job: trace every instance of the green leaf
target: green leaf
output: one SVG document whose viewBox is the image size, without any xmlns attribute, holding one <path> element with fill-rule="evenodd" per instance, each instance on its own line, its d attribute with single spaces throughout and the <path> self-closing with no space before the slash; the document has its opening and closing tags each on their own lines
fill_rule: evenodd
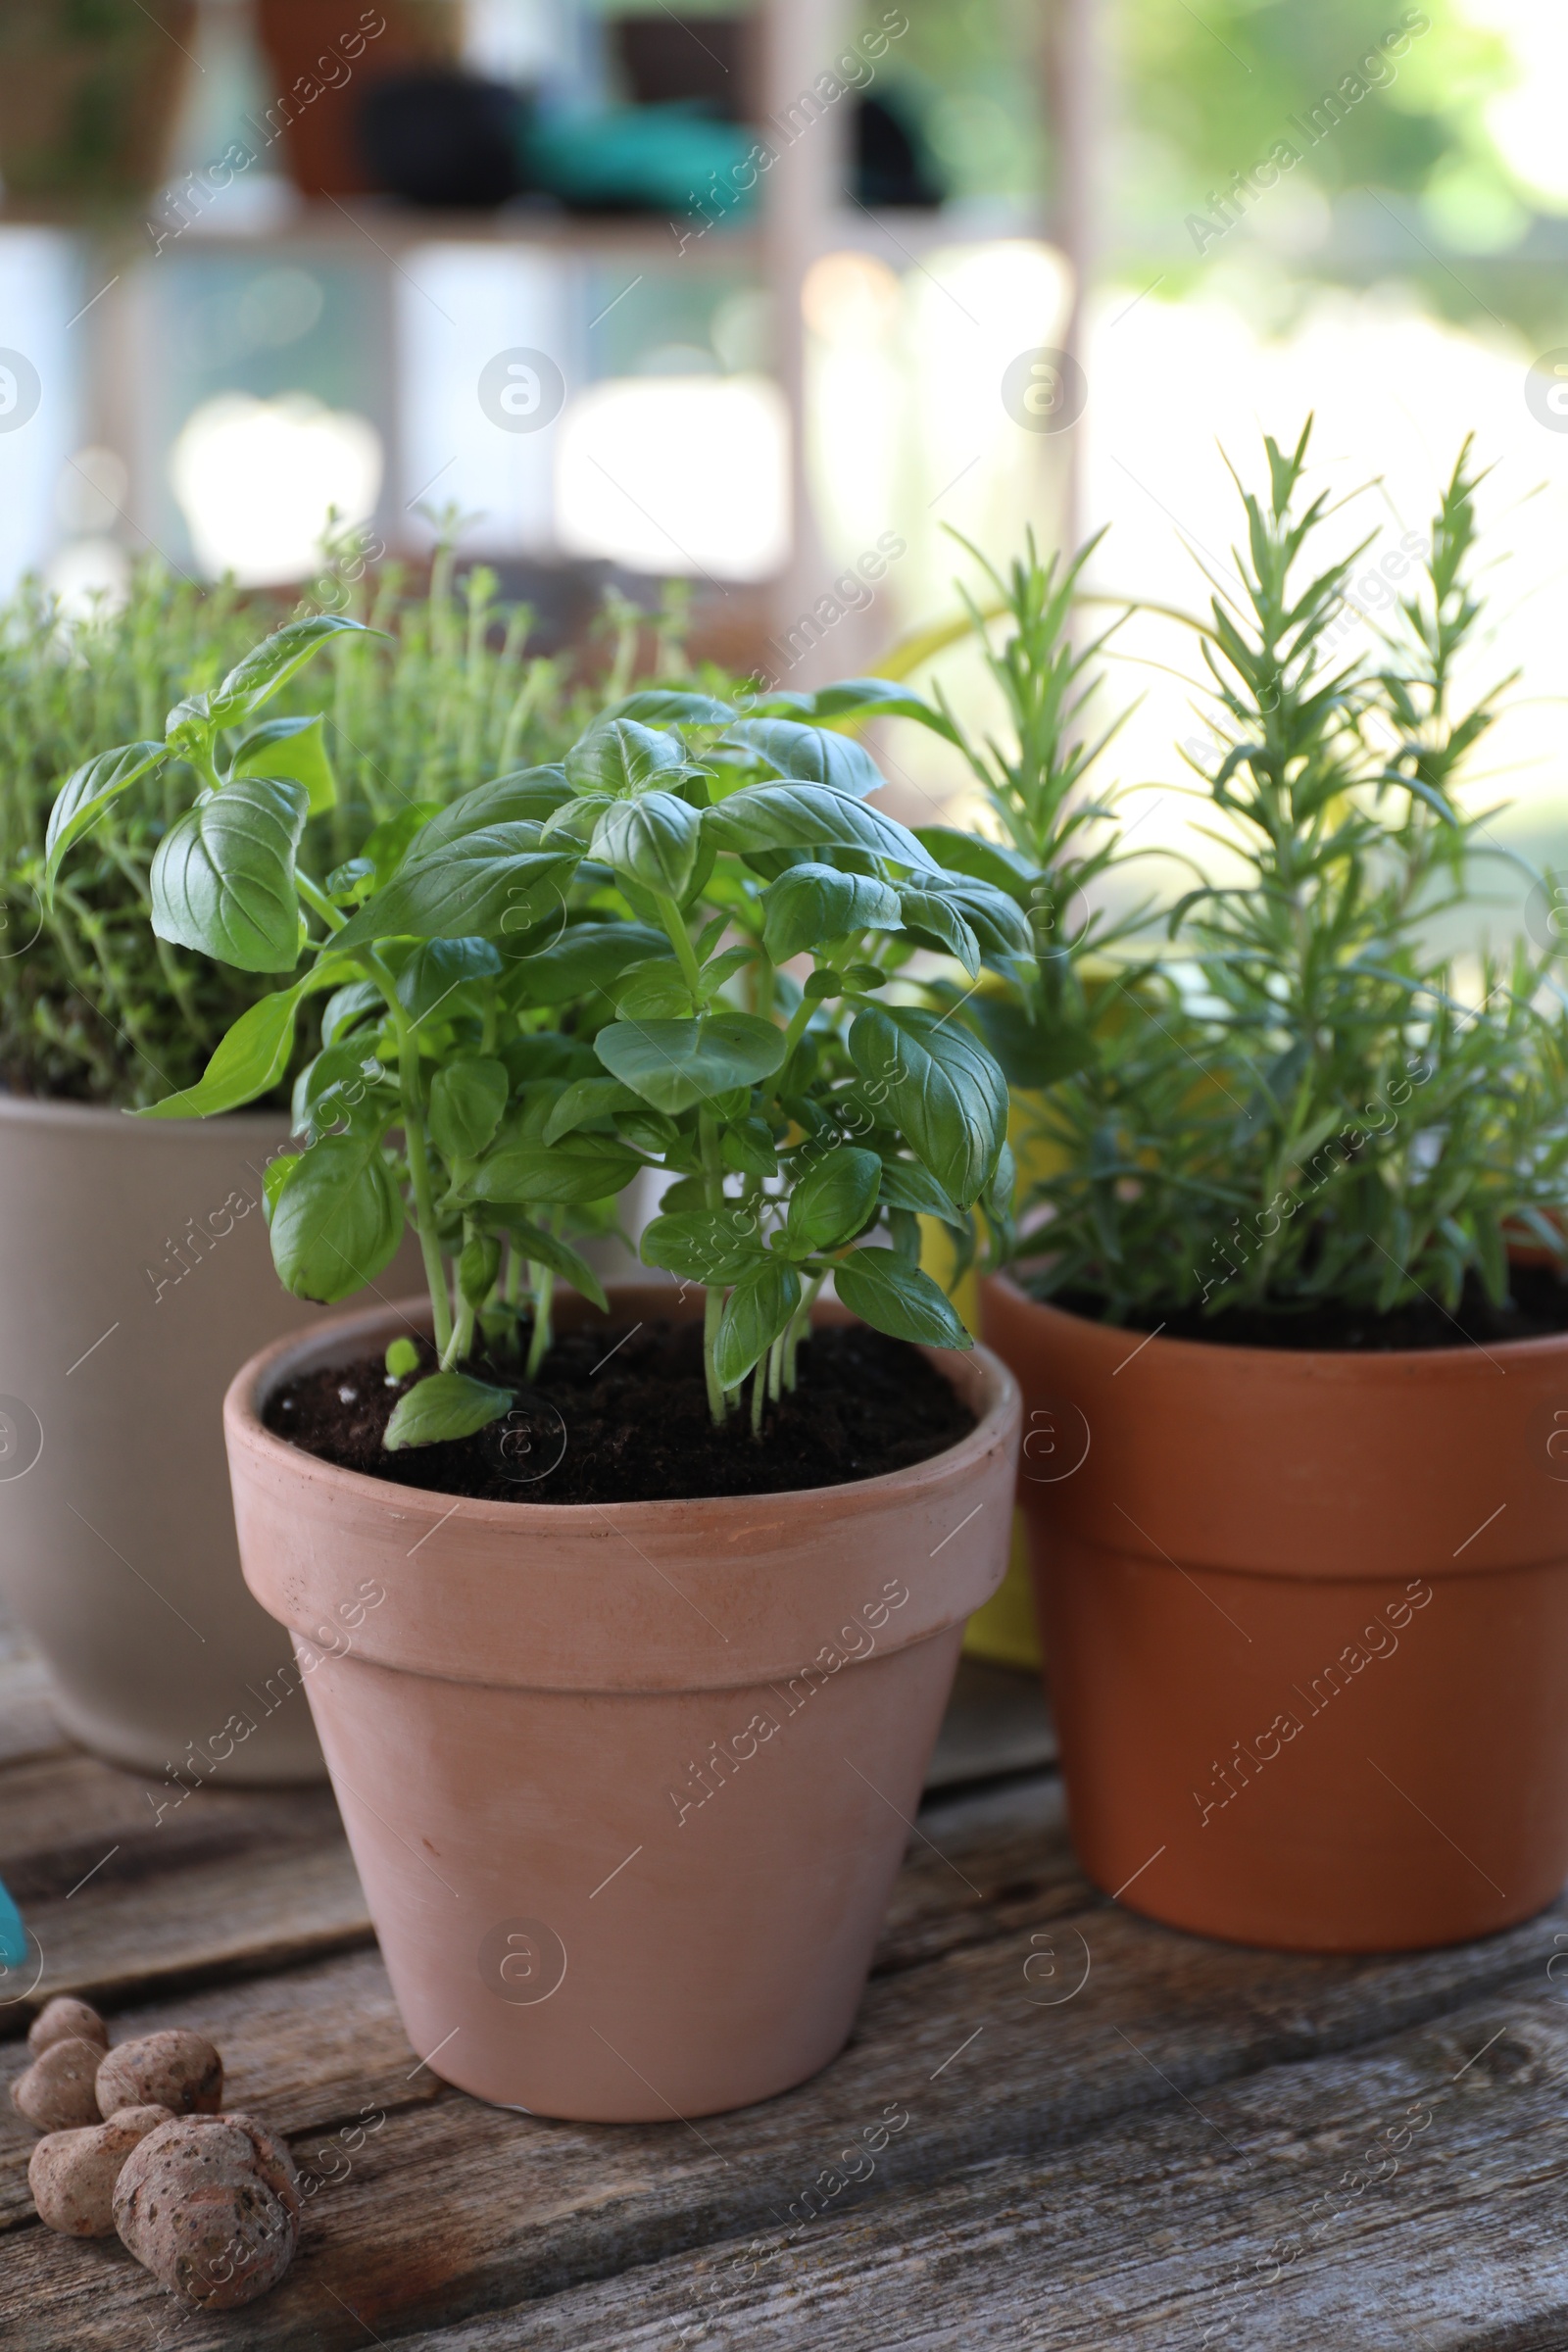
<svg viewBox="0 0 1568 2352">
<path fill-rule="evenodd" d="M 329 997 L 321 1017 L 321 1042 L 324 1047 L 337 1042 L 340 1033 L 358 1024 L 366 1013 L 374 1010 L 379 1014 L 386 1009 L 386 1002 L 381 989 L 374 981 L 360 979 L 339 988 Z"/>
<path fill-rule="evenodd" d="M 277 779 L 246 778 L 229 783 L 220 793 L 205 792 L 166 834 L 153 858 L 150 877 L 154 929 L 158 936 L 246 971 L 273 972 L 293 969 L 301 950 L 301 923 L 295 886 L 295 856 L 307 817 L 307 795 L 299 784 Z"/>
<path fill-rule="evenodd" d="M 784 1033 L 772 1023 L 753 1015 L 726 1013 L 702 1018 L 615 1022 L 601 1030 L 593 1044 L 604 1066 L 654 1107 L 672 1115 L 735 1088 L 748 1087 L 777 1070 L 783 1059 Z"/>
<path fill-rule="evenodd" d="M 765 1254 L 757 1235 L 757 1217 L 740 1202 L 732 1202 L 722 1209 L 687 1208 L 662 1214 L 651 1220 L 641 1237 L 640 1253 L 644 1263 L 665 1269 L 685 1281 L 718 1285 L 736 1281 Z"/>
<path fill-rule="evenodd" d="M 501 1264 L 502 1243 L 492 1232 L 473 1235 L 465 1245 L 458 1258 L 457 1271 L 459 1293 L 465 1303 L 475 1311 L 484 1306 L 491 1294 Z"/>
<path fill-rule="evenodd" d="M 695 873 L 702 843 L 702 819 L 699 811 L 671 793 L 656 789 L 634 800 L 614 802 L 599 818 L 590 845 L 590 856 L 649 890 L 682 902 Z"/>
<path fill-rule="evenodd" d="M 794 1267 L 777 1253 L 770 1253 L 740 1276 L 724 1304 L 714 1347 L 714 1361 L 719 1383 L 726 1389 L 736 1389 L 787 1327 L 801 1300 L 801 1283 Z"/>
<path fill-rule="evenodd" d="M 379 1062 L 361 1043 L 324 1048 L 301 1074 L 295 1085 L 292 1108 L 292 1125 L 294 1133 L 341 1128 L 361 1113 L 384 1126 L 384 1109 L 380 1103 L 365 1108 L 369 1088 L 388 1075 Z"/>
<path fill-rule="evenodd" d="M 599 1278 L 578 1251 L 563 1238 L 530 1222 L 509 1219 L 506 1224 L 514 1246 L 529 1261 L 545 1265 L 603 1311 L 608 1311 L 609 1302 Z"/>
<path fill-rule="evenodd" d="M 265 1164 L 263 1175 L 264 1214 L 270 1225 L 277 1201 L 286 1184 L 302 1160 L 303 1152 L 277 1153 Z"/>
<path fill-rule="evenodd" d="M 383 1447 L 390 1451 L 467 1438 L 505 1416 L 514 1405 L 514 1392 L 487 1385 L 466 1374 L 449 1371 L 430 1374 L 400 1398 L 384 1433 Z"/>
<path fill-rule="evenodd" d="M 676 737 L 624 718 L 603 720 L 582 737 L 565 757 L 564 775 L 573 793 L 580 795 L 606 794 L 615 799 L 674 780 L 685 773 L 688 764 L 684 748 Z"/>
<path fill-rule="evenodd" d="M 619 1110 L 636 1110 L 640 1108 L 640 1100 L 617 1080 L 607 1076 L 592 1076 L 571 1082 L 557 1100 L 545 1124 L 544 1141 L 551 1145 L 586 1122 L 610 1116 Z"/>
<path fill-rule="evenodd" d="M 623 1017 L 642 1020 L 683 1017 L 693 1012 L 692 991 L 678 961 L 669 954 L 633 964 L 611 983 L 604 993 Z"/>
<path fill-rule="evenodd" d="M 918 838 L 944 869 L 985 882 L 1022 906 L 1028 903 L 1030 890 L 1040 878 L 1035 868 L 1016 851 L 972 834 L 944 826 L 920 826 L 915 829 Z"/>
<path fill-rule="evenodd" d="M 916 1160 L 890 1159 L 882 1160 L 879 1194 L 882 1204 L 891 1209 L 902 1209 L 935 1218 L 958 1230 L 964 1226 L 964 1215 L 927 1169 Z"/>
<path fill-rule="evenodd" d="M 398 975 L 395 993 L 416 1025 L 444 1009 L 449 1019 L 475 1002 L 459 992 L 499 974 L 503 967 L 499 954 L 487 940 L 477 937 L 441 938 L 425 943 L 411 953 Z"/>
<path fill-rule="evenodd" d="M 45 896 L 51 893 L 63 858 L 119 796 L 163 761 L 168 755 L 164 742 L 143 741 L 104 752 L 76 768 L 63 785 L 51 808 L 46 834 Z"/>
<path fill-rule="evenodd" d="M 772 1132 L 764 1121 L 755 1115 L 725 1125 L 720 1136 L 720 1155 L 727 1168 L 768 1179 L 777 1172 L 778 1152 Z"/>
<path fill-rule="evenodd" d="M 372 867 L 375 889 L 383 888 L 399 870 L 413 844 L 440 812 L 440 804 L 416 801 L 375 826 L 366 842 L 363 855 Z"/>
<path fill-rule="evenodd" d="M 856 1147 L 842 1147 L 808 1170 L 791 1192 L 785 1238 L 798 1252 L 833 1249 L 852 1239 L 865 1225 L 877 1202 L 883 1165 L 875 1153 Z"/>
<path fill-rule="evenodd" d="M 899 893 L 905 924 L 958 958 L 971 980 L 978 978 L 981 966 L 979 941 L 955 903 L 939 892 L 903 888 Z"/>
<path fill-rule="evenodd" d="M 276 1087 L 285 1073 L 292 1054 L 301 990 L 297 988 L 264 996 L 238 1018 L 220 1042 L 196 1085 L 140 1110 L 136 1116 L 158 1119 L 207 1117 L 242 1106 Z"/>
<path fill-rule="evenodd" d="M 420 856 L 476 831 L 503 824 L 529 823 L 539 824 L 573 798 L 562 767 L 558 764 L 514 771 L 467 790 L 433 817 Z"/>
<path fill-rule="evenodd" d="M 749 852 L 831 847 L 858 849 L 917 870 L 936 870 L 934 861 L 912 832 L 892 818 L 820 783 L 772 783 L 745 786 L 703 813 L 704 835 L 720 851 Z"/>
<path fill-rule="evenodd" d="M 400 1382 L 418 1370 L 420 1359 L 418 1350 L 413 1340 L 406 1336 L 401 1336 L 390 1343 L 385 1352 L 385 1367 L 388 1377 Z"/>
<path fill-rule="evenodd" d="M 850 1054 L 866 1083 L 866 1102 L 884 1103 L 915 1153 L 960 1206 L 969 1206 L 992 1175 L 1006 1133 L 1008 1099 L 1004 1075 L 976 1038 L 951 1020 L 917 1008 L 873 1006 L 858 1014 L 850 1032 Z"/>
<path fill-rule="evenodd" d="M 783 778 L 820 783 L 857 801 L 883 788 L 885 780 L 862 746 L 846 736 L 780 718 L 746 720 L 729 729 L 719 750 L 734 744 L 757 753 Z"/>
<path fill-rule="evenodd" d="M 404 1227 L 402 1207 L 374 1129 L 324 1135 L 297 1158 L 272 1207 L 270 1238 L 274 1265 L 285 1287 L 295 1295 L 331 1304 L 375 1280 L 397 1252 Z"/>
<path fill-rule="evenodd" d="M 429 1129 L 437 1149 L 448 1160 L 475 1158 L 488 1148 L 498 1129 L 512 1090 L 507 1067 L 497 1059 L 475 1058 L 453 1062 L 437 1069 L 430 1087 Z"/>
<path fill-rule="evenodd" d="M 1026 1008 L 1009 999 L 977 992 L 967 1005 L 1009 1085 L 1023 1089 L 1043 1089 L 1089 1066 L 1096 1055 L 1092 1032 L 1082 1023 L 1030 1020 Z"/>
<path fill-rule="evenodd" d="M 638 923 L 601 922 L 571 924 L 551 947 L 513 965 L 506 990 L 510 1001 L 520 1005 L 564 1005 L 579 998 L 601 993 L 628 965 L 668 952 L 669 942 L 662 932 Z"/>
<path fill-rule="evenodd" d="M 230 776 L 277 776 L 295 781 L 306 789 L 310 814 L 320 814 L 337 805 L 336 781 L 325 747 L 323 718 L 320 714 L 307 717 L 279 717 L 262 722 L 243 738 L 232 759 Z"/>
<path fill-rule="evenodd" d="M 889 1250 L 871 1248 L 857 1250 L 835 1266 L 834 1285 L 841 1302 L 865 1323 L 891 1336 L 919 1345 L 968 1348 L 973 1345 L 971 1337 L 935 1281 Z"/>
<path fill-rule="evenodd" d="M 231 725 L 250 715 L 307 662 L 324 642 L 340 634 L 383 634 L 343 616 L 318 614 L 289 622 L 247 654 L 207 698 L 211 719 L 221 727 Z"/>
<path fill-rule="evenodd" d="M 413 936 L 427 940 L 475 936 L 500 940 L 520 937 L 555 908 L 564 909 L 564 893 L 578 860 L 574 853 L 543 852 L 537 848 L 537 828 L 527 824 L 489 826 L 428 852 L 422 839 L 393 880 L 354 915 L 334 943 L 341 947 L 366 946 L 387 937 Z"/>
<path fill-rule="evenodd" d="M 685 725 L 710 725 L 727 723 L 737 715 L 734 706 L 704 694 L 672 689 L 643 689 L 612 706 L 604 715 L 607 720 L 627 719 L 660 729 Z"/>
<path fill-rule="evenodd" d="M 218 725 L 210 713 L 209 697 L 206 693 L 197 693 L 176 703 L 167 714 L 165 748 L 170 757 L 191 760 L 210 753 Z"/>
<path fill-rule="evenodd" d="M 954 744 L 962 742 L 952 720 L 902 684 L 887 678 L 863 677 L 834 683 L 819 689 L 807 699 L 807 708 L 817 719 L 834 720 L 879 716 L 900 716 L 913 719 Z"/>
<path fill-rule="evenodd" d="M 473 1197 L 486 1201 L 543 1204 L 581 1203 L 607 1199 L 621 1192 L 641 1167 L 641 1160 L 614 1138 L 579 1133 L 561 1143 L 508 1142 L 505 1136 L 478 1166 L 468 1188 Z"/>
<path fill-rule="evenodd" d="M 903 922 L 899 894 L 887 883 L 810 861 L 792 867 L 763 893 L 764 946 L 775 964 L 821 944 L 866 928 L 897 930 Z"/>
</svg>

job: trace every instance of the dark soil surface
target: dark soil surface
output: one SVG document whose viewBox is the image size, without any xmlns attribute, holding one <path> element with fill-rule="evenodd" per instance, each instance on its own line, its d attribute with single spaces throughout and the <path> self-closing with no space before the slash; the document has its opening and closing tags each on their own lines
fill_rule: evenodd
<svg viewBox="0 0 1568 2352">
<path fill-rule="evenodd" d="M 1241 1308 L 1208 1315 L 1195 1308 L 1142 1314 L 1129 1320 L 1128 1328 L 1141 1331 L 1159 1329 L 1163 1337 L 1259 1348 L 1329 1351 L 1384 1351 L 1442 1348 L 1548 1337 L 1568 1331 L 1568 1286 L 1552 1267 L 1513 1266 L 1509 1305 L 1495 1308 L 1475 1285 L 1468 1288 L 1457 1312 L 1451 1315 L 1436 1301 L 1412 1303 L 1383 1317 L 1364 1310 L 1327 1304 L 1302 1310 Z M 1102 1320 L 1102 1302 L 1092 1296 L 1063 1293 L 1051 1302 L 1092 1320 Z"/>
<path fill-rule="evenodd" d="M 954 1446 L 975 1426 L 975 1416 L 915 1348 L 858 1325 L 821 1330 L 800 1348 L 797 1392 L 766 1409 L 760 1441 L 751 1435 L 748 1406 L 720 1431 L 710 1425 L 704 1381 L 701 1325 L 660 1323 L 580 1330 L 561 1337 L 530 1386 L 518 1367 L 474 1360 L 466 1369 L 518 1394 L 513 1414 L 472 1438 L 387 1453 L 380 1443 L 393 1408 L 418 1375 L 389 1384 L 381 1354 L 305 1376 L 275 1392 L 265 1412 L 266 1426 L 327 1461 L 397 1484 L 464 1496 L 523 1502 L 611 1502 L 752 1494 L 845 1484 L 906 1468 Z M 435 1368 L 432 1351 L 421 1346 L 425 1370 Z"/>
</svg>

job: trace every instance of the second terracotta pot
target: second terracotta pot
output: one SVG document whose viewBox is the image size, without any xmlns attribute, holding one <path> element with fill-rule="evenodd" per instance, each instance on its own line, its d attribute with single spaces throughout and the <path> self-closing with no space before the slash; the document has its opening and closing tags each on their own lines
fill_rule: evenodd
<svg viewBox="0 0 1568 2352">
<path fill-rule="evenodd" d="M 999 1584 L 1006 1562 L 1019 1416 L 1017 1386 L 993 1357 L 935 1355 L 978 1414 L 976 1429 L 949 1451 L 897 1474 L 801 1493 L 606 1506 L 461 1500 L 337 1469 L 267 1432 L 266 1398 L 291 1374 L 379 1348 L 407 1324 L 399 1312 L 357 1316 L 255 1357 L 229 1389 L 225 1416 L 242 1560 L 253 1592 L 294 1635 L 300 1667 L 403 2018 L 414 2046 L 446 2081 L 490 2101 L 565 2119 L 644 2122 L 702 2116 L 780 2092 L 828 2062 L 849 2034 L 956 1663 L 964 1619 Z M 614 1293 L 615 1320 L 681 1312 L 668 1288 Z"/>
<path fill-rule="evenodd" d="M 1075 1845 L 1099 1885 L 1149 1916 L 1210 1936 L 1282 1948 L 1356 1951 L 1429 1947 L 1493 1933 L 1544 1907 L 1568 1879 L 1568 1337 L 1386 1353 L 1283 1351 L 1178 1341 L 1108 1327 L 1032 1300 L 1007 1282 L 986 1285 L 982 1332 L 1017 1374 L 1026 1396 L 1020 1476 Z"/>
</svg>

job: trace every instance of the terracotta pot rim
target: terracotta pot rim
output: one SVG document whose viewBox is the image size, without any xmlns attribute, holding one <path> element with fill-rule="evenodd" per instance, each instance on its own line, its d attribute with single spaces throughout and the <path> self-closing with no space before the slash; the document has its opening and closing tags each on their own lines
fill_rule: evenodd
<svg viewBox="0 0 1568 2352">
<path fill-rule="evenodd" d="M 1230 1360 L 1254 1367 L 1290 1365 L 1308 1378 L 1339 1380 L 1355 1379 L 1374 1384 L 1379 1369 L 1430 1370 L 1434 1378 L 1455 1377 L 1455 1365 L 1468 1377 L 1474 1373 L 1471 1357 L 1522 1364 L 1539 1360 L 1554 1351 L 1568 1355 L 1568 1331 L 1497 1343 L 1488 1348 L 1462 1337 L 1449 1347 L 1396 1349 L 1317 1349 L 1271 1348 L 1143 1334 L 1143 1348 L 1163 1354 L 1179 1354 L 1209 1365 Z M 1111 1325 L 1036 1298 L 1006 1274 L 989 1274 L 983 1279 L 1011 1295 L 1023 1306 L 1085 1333 L 1103 1335 L 1106 1343 L 1138 1338 L 1136 1327 Z"/>
<path fill-rule="evenodd" d="M 153 1139 L 164 1138 L 196 1128 L 243 1137 L 274 1139 L 288 1135 L 288 1112 L 280 1106 L 270 1111 L 240 1110 L 219 1114 L 217 1118 L 182 1121 L 155 1121 L 143 1119 L 122 1105 L 83 1102 L 73 1099 L 22 1095 L 0 1089 L 0 1118 L 27 1124 L 91 1127 Z"/>
<path fill-rule="evenodd" d="M 940 1368 L 946 1356 L 974 1364 L 982 1385 L 976 1426 L 956 1444 L 913 1465 L 852 1482 L 735 1495 L 673 1497 L 606 1503 L 544 1503 L 463 1496 L 372 1477 L 326 1461 L 267 1429 L 259 1407 L 302 1356 L 327 1360 L 342 1344 L 368 1339 L 391 1327 L 428 1330 L 429 1299 L 418 1298 L 334 1318 L 306 1334 L 291 1334 L 251 1357 L 230 1382 L 223 1404 L 225 1428 L 277 1466 L 311 1486 L 330 1485 L 347 1498 L 384 1503 L 389 1494 L 436 1518 L 456 1500 L 463 1500 L 466 1522 L 505 1528 L 524 1525 L 544 1536 L 583 1527 L 588 1513 L 646 1525 L 653 1533 L 679 1514 L 687 1525 L 695 1512 L 698 1530 L 769 1505 L 830 1512 L 837 1519 L 880 1509 L 893 1490 L 906 1496 L 927 1485 L 941 1487 L 988 1453 L 1022 1407 L 1018 1383 L 1003 1359 L 977 1342 L 971 1351 L 923 1348 L 919 1351 Z M 617 1295 L 663 1285 L 607 1285 L 612 1311 Z"/>
</svg>

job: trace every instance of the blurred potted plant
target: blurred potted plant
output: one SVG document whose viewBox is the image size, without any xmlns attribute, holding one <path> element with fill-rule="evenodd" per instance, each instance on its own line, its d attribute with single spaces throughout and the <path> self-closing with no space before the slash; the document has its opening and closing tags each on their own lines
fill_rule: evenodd
<svg viewBox="0 0 1568 2352">
<path fill-rule="evenodd" d="M 963 1619 L 1003 1574 L 1016 1446 L 1017 1393 L 917 1264 L 922 1212 L 965 1230 L 1007 1172 L 1004 1083 L 984 1047 L 903 981 L 915 949 L 934 942 L 971 967 L 1028 944 L 1010 900 L 945 864 L 866 800 L 882 779 L 864 752 L 822 720 L 910 699 L 870 682 L 754 710 L 687 690 L 636 694 L 550 765 L 483 787 L 324 883 L 242 813 L 213 838 L 221 889 L 193 918 L 217 956 L 233 933 L 219 905 L 300 933 L 298 977 L 235 1025 L 182 1110 L 234 1105 L 268 1083 L 304 998 L 326 995 L 325 1047 L 301 1077 L 301 1146 L 269 1171 L 271 1252 L 287 1287 L 328 1300 L 382 1275 L 408 1209 L 420 1237 L 429 1297 L 270 1348 L 236 1377 L 225 1407 L 242 1556 L 253 1591 L 296 1634 L 320 1733 L 409 2034 L 450 2080 L 480 2096 L 555 2115 L 624 2120 L 711 2111 L 768 2095 L 825 2064 L 847 2034 L 956 1662 Z M 672 1180 L 642 1254 L 682 1282 L 602 1298 L 563 1220 L 612 1200 L 645 1165 Z M 154 918 L 163 934 L 190 938 L 194 899 L 154 870 Z M 313 1646 L 364 1591 L 383 1595 L 335 1657 Z"/>
<path fill-rule="evenodd" d="M 268 601 L 193 589 L 149 564 L 133 574 L 125 606 L 70 620 L 36 584 L 21 590 L 0 630 L 0 1574 L 7 1598 L 49 1659 L 64 1727 L 103 1754 L 161 1776 L 168 1765 L 207 1774 L 215 1741 L 225 1782 L 318 1774 L 320 1757 L 303 1701 L 280 1704 L 274 1681 L 288 1651 L 238 1577 L 219 1400 L 237 1360 L 318 1311 L 278 1291 L 264 1239 L 263 1172 L 289 1134 L 289 1088 L 305 1054 L 283 1060 L 252 1109 L 199 1123 L 124 1116 L 193 1085 L 233 1020 L 276 992 L 271 971 L 222 964 L 149 932 L 150 865 L 204 783 L 177 713 L 166 739 L 166 714 L 184 693 L 212 690 L 253 642 Z M 527 654 L 528 612 L 496 605 L 494 576 L 477 566 L 455 586 L 449 537 L 423 593 L 390 564 L 372 575 L 353 539 L 340 540 L 309 602 L 368 619 L 377 636 L 324 620 L 317 659 L 331 666 L 323 718 L 305 700 L 311 672 L 273 681 L 250 760 L 307 790 L 306 855 L 326 871 L 501 769 L 567 743 L 585 713 L 630 681 L 641 615 L 616 615 L 608 681 L 577 687 L 560 662 Z M 82 834 L 45 903 L 45 818 L 63 772 L 94 773 L 93 748 L 140 737 L 148 763 Z M 676 613 L 661 627 L 661 658 L 674 658 Z"/>
<path fill-rule="evenodd" d="M 0 17 L 0 172 L 11 203 L 42 200 L 97 203 L 135 202 L 159 186 L 167 171 L 174 122 L 191 62 L 196 14 L 195 0 L 146 0 L 130 11 L 102 0 L 12 0 Z"/>
<path fill-rule="evenodd" d="M 1454 679 L 1474 651 L 1481 610 L 1469 583 L 1475 483 L 1462 455 L 1399 608 L 1397 624 L 1368 652 L 1344 648 L 1345 588 L 1355 559 L 1324 555 L 1326 498 L 1302 499 L 1306 434 L 1292 453 L 1268 443 L 1268 497 L 1247 496 L 1240 591 L 1216 595 L 1204 648 L 1225 740 L 1202 785 L 1228 866 L 1176 903 L 1164 1004 L 1137 996 L 1080 1069 L 1045 1090 L 1037 1126 L 1049 1157 L 1023 1200 L 1012 1279 L 987 1285 L 984 1330 L 1023 1380 L 1032 1424 L 1055 1447 L 1050 1484 L 1023 1479 L 1075 1837 L 1085 1867 L 1137 1909 L 1191 1930 L 1281 1947 L 1355 1950 L 1427 1946 L 1497 1930 L 1549 1901 L 1568 1871 L 1568 1577 L 1553 1440 L 1568 1353 L 1568 1300 L 1554 1268 L 1509 1266 L 1507 1235 L 1524 1230 L 1561 1261 L 1554 1212 L 1568 1177 L 1568 1055 L 1550 953 L 1443 959 L 1423 944 L 1425 925 L 1470 905 L 1482 816 L 1464 814 L 1457 794 L 1465 760 L 1493 720 L 1494 697 L 1464 705 Z"/>
</svg>

